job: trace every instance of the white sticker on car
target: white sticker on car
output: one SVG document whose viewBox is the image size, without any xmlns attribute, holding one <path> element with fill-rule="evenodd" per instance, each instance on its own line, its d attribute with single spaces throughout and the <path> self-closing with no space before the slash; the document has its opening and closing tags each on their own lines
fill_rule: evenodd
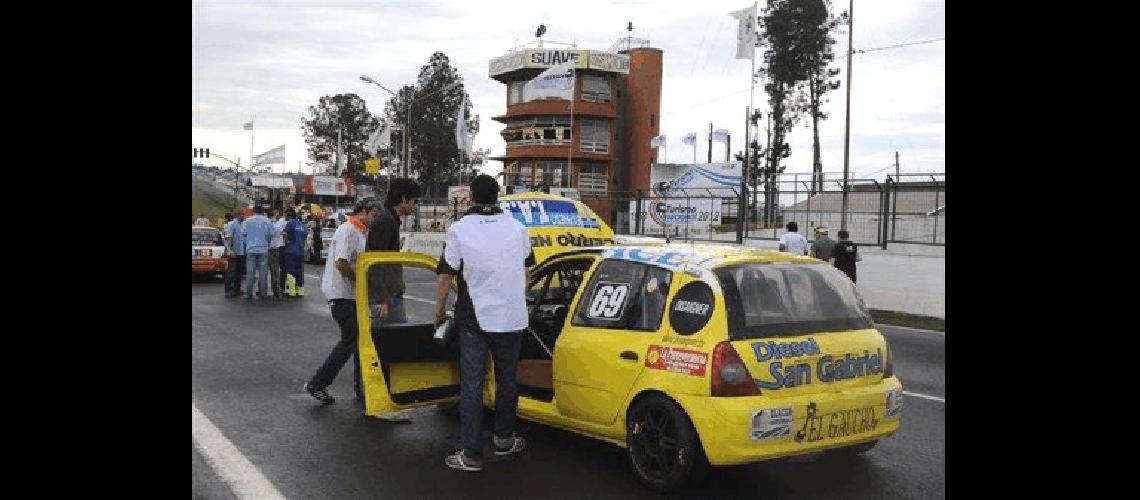
<svg viewBox="0 0 1140 500">
<path fill-rule="evenodd" d="M 599 282 L 596 287 L 587 312 L 588 317 L 603 320 L 615 320 L 620 317 L 625 304 L 630 285 L 623 283 Z"/>
<path fill-rule="evenodd" d="M 885 415 L 887 418 L 896 417 L 901 413 L 902 403 L 902 398 L 903 394 L 901 389 L 893 389 L 885 392 Z"/>
<path fill-rule="evenodd" d="M 794 418 L 793 407 L 782 408 L 762 409 L 753 412 L 751 420 L 750 436 L 752 441 L 766 441 L 786 438 L 790 436 Z"/>
</svg>

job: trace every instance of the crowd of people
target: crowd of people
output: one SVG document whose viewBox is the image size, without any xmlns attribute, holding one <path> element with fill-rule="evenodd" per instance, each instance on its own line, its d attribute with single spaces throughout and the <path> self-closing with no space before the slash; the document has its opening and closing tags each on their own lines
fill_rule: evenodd
<svg viewBox="0 0 1140 500">
<path fill-rule="evenodd" d="M 229 262 L 226 272 L 224 289 L 225 297 L 232 298 L 242 295 L 248 300 L 253 300 L 255 278 L 258 286 L 257 295 L 262 299 L 280 299 L 284 297 L 294 297 L 299 298 L 304 296 L 304 276 L 303 267 L 304 247 L 308 230 L 293 207 L 286 209 L 282 217 L 276 211 L 266 216 L 266 207 L 257 204 L 250 215 L 243 212 L 236 214 L 225 213 L 225 222 L 222 230 Z"/>
</svg>

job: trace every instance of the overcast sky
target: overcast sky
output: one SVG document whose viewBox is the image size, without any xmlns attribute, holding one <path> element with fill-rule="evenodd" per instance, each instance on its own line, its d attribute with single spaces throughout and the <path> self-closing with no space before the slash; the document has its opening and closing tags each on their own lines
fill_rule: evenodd
<svg viewBox="0 0 1140 500">
<path fill-rule="evenodd" d="M 444 51 L 463 79 L 482 128 L 473 145 L 503 154 L 502 125 L 489 119 L 506 111 L 506 86 L 488 77 L 488 62 L 518 45 L 531 43 L 538 24 L 547 25 L 546 41 L 576 43 L 579 49 L 605 50 L 626 34 L 626 22 L 633 21 L 632 36 L 649 39 L 652 46 L 664 50 L 660 130 L 668 138 L 667 161 L 689 163 L 694 149 L 681 143 L 685 133 L 698 132 L 697 161 L 706 161 L 708 124 L 731 131 L 733 153 L 743 148 L 745 107 L 749 106 L 749 60 L 735 59 L 736 22 L 728 13 L 751 5 L 741 0 L 520 2 L 496 0 L 402 1 L 193 1 L 192 22 L 192 147 L 205 147 L 249 165 L 251 134 L 256 155 L 284 143 L 287 171 L 309 171 L 307 153 L 301 134 L 301 119 L 321 96 L 348 92 L 360 95 L 374 114 L 381 112 L 389 95 L 359 79 L 368 74 L 392 90 L 411 83 L 434 51 Z M 945 172 L 945 40 L 860 53 L 853 55 L 850 165 L 854 178 L 882 178 L 894 169 L 894 153 L 898 151 L 902 173 Z M 855 0 L 854 47 L 856 51 L 945 38 L 945 0 Z M 829 118 L 820 127 L 824 172 L 842 172 L 846 78 L 843 87 L 827 94 Z M 787 160 L 787 173 L 812 171 L 811 118 L 803 118 L 790 137 L 792 155 Z M 846 72 L 847 35 L 837 35 L 835 67 Z M 758 84 L 754 103 L 766 112 L 766 95 Z M 724 159 L 724 144 L 713 143 L 714 162 Z M 489 162 L 484 171 L 493 174 L 501 171 L 501 162 Z M 848 0 L 833 0 L 835 12 L 847 10 Z M 256 116 L 254 133 L 242 130 L 242 124 Z"/>
</svg>

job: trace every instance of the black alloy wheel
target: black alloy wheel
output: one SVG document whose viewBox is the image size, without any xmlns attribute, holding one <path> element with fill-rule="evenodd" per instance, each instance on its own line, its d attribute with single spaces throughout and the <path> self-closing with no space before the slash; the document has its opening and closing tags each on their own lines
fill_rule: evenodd
<svg viewBox="0 0 1140 500">
<path fill-rule="evenodd" d="M 627 450 L 630 461 L 640 480 L 652 489 L 663 492 L 672 491 L 702 476 L 708 467 L 699 438 L 684 410 L 675 402 L 661 395 L 651 395 L 640 401 L 631 409 L 627 422 Z"/>
</svg>

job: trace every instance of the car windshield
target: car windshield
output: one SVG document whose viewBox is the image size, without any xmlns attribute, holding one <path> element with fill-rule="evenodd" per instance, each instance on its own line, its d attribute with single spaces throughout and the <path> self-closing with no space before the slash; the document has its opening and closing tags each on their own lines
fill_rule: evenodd
<svg viewBox="0 0 1140 500">
<path fill-rule="evenodd" d="M 192 245 L 209 246 L 223 246 L 224 244 L 221 233 L 215 230 L 201 229 L 192 229 Z"/>
<path fill-rule="evenodd" d="M 734 339 L 749 339 L 822 333 L 874 327 L 870 315 L 852 282 L 841 272 L 833 267 L 824 265 L 764 264 L 745 264 L 718 269 L 716 273 L 723 288 L 729 319 L 730 337 Z"/>
</svg>

